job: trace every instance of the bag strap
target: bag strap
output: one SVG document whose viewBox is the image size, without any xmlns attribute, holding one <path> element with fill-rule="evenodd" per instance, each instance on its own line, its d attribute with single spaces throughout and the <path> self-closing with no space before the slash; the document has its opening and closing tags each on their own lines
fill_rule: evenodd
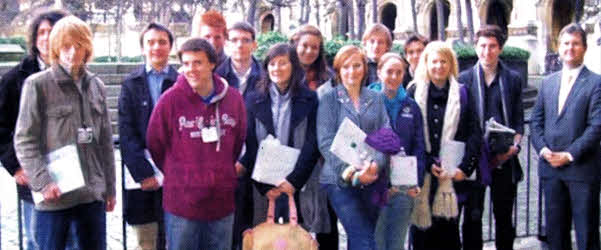
<svg viewBox="0 0 601 250">
<path fill-rule="evenodd" d="M 293 194 L 290 194 L 286 193 L 288 197 L 289 201 L 289 215 L 290 225 L 295 226 L 298 224 L 297 208 L 296 207 Z M 269 198 L 267 220 L 266 222 L 270 224 L 274 224 L 275 214 L 275 200 L 273 199 L 269 199 Z"/>
</svg>

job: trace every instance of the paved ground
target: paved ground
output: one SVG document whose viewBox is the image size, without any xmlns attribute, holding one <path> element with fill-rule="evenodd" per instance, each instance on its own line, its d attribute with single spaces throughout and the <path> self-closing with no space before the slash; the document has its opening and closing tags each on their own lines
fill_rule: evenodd
<svg viewBox="0 0 601 250">
<path fill-rule="evenodd" d="M 535 234 L 538 232 L 537 214 L 538 188 L 538 178 L 536 166 L 536 156 L 532 154 L 530 172 L 527 168 L 527 150 L 524 150 L 521 155 L 521 160 L 525 172 L 530 174 L 530 182 L 528 182 L 527 175 L 519 187 L 517 219 L 518 235 Z M 18 249 L 18 233 L 16 206 L 16 193 L 13 179 L 4 171 L 0 171 L 0 192 L 3 194 L 0 196 L 1 214 L 1 249 L 9 250 Z M 122 241 L 121 212 L 121 193 L 118 189 L 117 198 L 118 202 L 114 212 L 107 214 L 107 225 L 108 223 L 107 241 L 108 249 L 123 249 Z M 533 237 L 519 238 L 515 244 L 515 249 L 541 249 L 539 242 Z M 488 209 L 486 209 L 483 222 L 485 239 L 489 239 L 489 233 L 494 236 L 494 232 L 489 232 L 489 218 Z M 128 249 L 133 249 L 133 243 L 135 240 L 135 236 L 130 229 L 128 233 Z M 493 244 L 489 242 L 484 249 L 495 249 Z M 120 154 L 116 153 L 117 166 L 120 166 Z M 117 170 L 118 181 L 120 182 L 120 167 Z M 345 242 L 346 236 L 341 234 L 341 242 Z M 522 148 L 527 149 L 526 140 Z M 346 246 L 341 246 L 340 250 L 346 250 Z M 530 204 L 528 210 L 526 204 Z M 529 210 L 529 214 L 525 213 Z"/>
</svg>

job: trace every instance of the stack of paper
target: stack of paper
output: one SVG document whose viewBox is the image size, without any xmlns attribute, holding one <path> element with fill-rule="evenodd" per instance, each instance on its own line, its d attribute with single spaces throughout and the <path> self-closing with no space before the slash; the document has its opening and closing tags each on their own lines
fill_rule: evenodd
<svg viewBox="0 0 601 250">
<path fill-rule="evenodd" d="M 60 148 L 46 155 L 46 159 L 47 169 L 53 181 L 58 187 L 62 194 L 70 192 L 74 190 L 85 186 L 85 183 L 77 150 L 75 143 Z M 40 192 L 32 192 L 33 199 L 36 204 L 44 201 L 43 194 Z"/>
<path fill-rule="evenodd" d="M 335 136 L 331 146 L 330 151 L 340 159 L 351 166 L 360 167 L 364 166 L 364 162 L 365 160 L 369 161 L 374 158 L 375 150 L 365 142 L 366 134 L 355 124 L 349 119 L 345 118 L 341 124 Z"/>
<path fill-rule="evenodd" d="M 416 186 L 418 183 L 418 177 L 417 158 L 414 156 L 405 156 L 395 155 L 391 157 L 391 171 L 390 178 L 392 186 Z"/>
<path fill-rule="evenodd" d="M 441 148 L 439 153 L 441 165 L 442 168 L 453 176 L 457 168 L 461 163 L 463 159 L 465 152 L 465 143 L 459 141 L 451 140 L 446 140 L 442 142 Z"/>
<path fill-rule="evenodd" d="M 251 177 L 256 181 L 277 186 L 282 183 L 289 174 L 293 171 L 301 151 L 298 149 L 286 146 L 280 144 L 279 140 L 270 135 L 268 135 L 260 144 L 253 172 Z"/>
<path fill-rule="evenodd" d="M 154 176 L 161 187 L 163 185 L 164 177 L 163 173 L 159 170 L 150 155 L 150 152 L 146 149 L 145 148 L 144 153 L 145 159 L 149 161 L 149 162 L 152 167 L 155 174 Z M 141 189 L 141 184 L 136 182 L 135 181 L 132 176 L 127 166 L 125 164 L 124 168 L 125 182 L 125 190 Z"/>
</svg>

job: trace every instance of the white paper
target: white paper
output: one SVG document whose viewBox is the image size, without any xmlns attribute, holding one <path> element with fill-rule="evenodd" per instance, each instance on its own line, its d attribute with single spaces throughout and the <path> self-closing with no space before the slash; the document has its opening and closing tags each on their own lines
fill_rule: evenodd
<svg viewBox="0 0 601 250">
<path fill-rule="evenodd" d="M 300 154 L 300 150 L 280 144 L 279 140 L 270 135 L 268 135 L 265 139 L 261 141 L 257 155 L 253 172 L 251 177 L 256 181 L 277 186 L 282 183 L 289 174 L 293 171 Z"/>
<path fill-rule="evenodd" d="M 365 142 L 366 134 L 355 124 L 349 118 L 344 118 L 335 136 L 331 146 L 330 151 L 341 160 L 348 164 L 356 167 L 360 167 L 364 165 L 364 162 L 361 158 L 361 153 L 365 153 L 369 156 L 374 156 L 375 150 Z"/>
<path fill-rule="evenodd" d="M 58 187 L 62 194 L 70 192 L 74 190 L 85 186 L 81 165 L 76 146 L 74 143 L 60 148 L 46 155 L 45 157 L 47 170 L 53 181 Z M 31 192 L 35 203 L 39 203 L 44 200 L 42 192 Z"/>
<path fill-rule="evenodd" d="M 161 187 L 163 185 L 164 177 L 163 173 L 159 170 L 150 155 L 150 153 L 146 148 L 144 151 L 145 159 L 149 161 L 152 167 L 155 174 L 154 176 Z M 136 182 L 135 181 L 126 165 L 124 166 L 125 184 L 125 190 L 141 189 L 141 184 Z"/>
<path fill-rule="evenodd" d="M 455 171 L 462 161 L 465 153 L 465 143 L 453 140 L 447 140 L 442 142 L 439 157 L 440 155 L 441 167 L 449 173 L 449 174 L 454 175 Z"/>
<path fill-rule="evenodd" d="M 418 177 L 417 158 L 414 156 L 403 156 L 395 155 L 391 157 L 391 172 L 390 176 L 391 184 L 395 186 L 416 186 L 418 183 Z"/>
</svg>

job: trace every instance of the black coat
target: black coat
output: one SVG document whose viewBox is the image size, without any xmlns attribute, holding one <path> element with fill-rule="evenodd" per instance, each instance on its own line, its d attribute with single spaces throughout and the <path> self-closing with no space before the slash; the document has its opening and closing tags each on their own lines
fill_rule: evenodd
<svg viewBox="0 0 601 250">
<path fill-rule="evenodd" d="M 135 181 L 139 182 L 154 175 L 151 165 L 144 157 L 144 149 L 146 149 L 146 133 L 150 116 L 154 107 L 147 80 L 147 73 L 144 64 L 126 77 L 122 85 L 121 92 L 119 98 L 119 117 L 120 150 L 123 164 L 125 164 Z M 160 199 L 160 192 L 147 192 L 139 190 L 128 190 L 125 194 L 125 211 L 124 218 L 131 224 L 141 224 L 156 221 L 162 214 L 154 208 L 161 208 L 156 199 Z M 163 82 L 161 94 L 163 93 L 174 84 L 177 78 L 178 74 L 175 68 L 169 66 L 169 71 Z"/>
<path fill-rule="evenodd" d="M 0 82 L 0 161 L 6 170 L 12 175 L 21 168 L 16 156 L 14 147 L 13 140 L 19 107 L 22 88 L 25 80 L 28 76 L 40 71 L 39 63 L 36 57 L 28 56 L 21 61 L 21 63 L 14 67 L 3 76 Z M 17 185 L 19 198 L 33 203 L 31 195 L 30 189 L 26 186 Z"/>
<path fill-rule="evenodd" d="M 239 80 L 235 72 L 232 68 L 231 63 L 231 58 L 227 58 L 215 69 L 215 73 L 224 78 L 228 82 L 229 86 L 233 87 L 238 89 L 240 85 Z M 246 88 L 242 96 L 246 99 L 247 94 L 251 92 L 255 89 L 256 84 L 261 78 L 261 66 L 256 58 L 252 57 L 251 71 L 246 81 L 247 83 Z"/>
</svg>

